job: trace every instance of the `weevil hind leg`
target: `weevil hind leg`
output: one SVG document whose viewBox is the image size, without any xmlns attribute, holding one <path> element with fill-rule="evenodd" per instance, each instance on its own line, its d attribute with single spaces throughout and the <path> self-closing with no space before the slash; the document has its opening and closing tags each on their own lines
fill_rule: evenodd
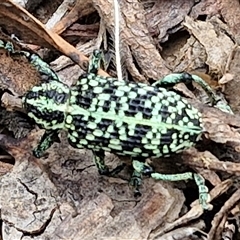
<svg viewBox="0 0 240 240">
<path fill-rule="evenodd" d="M 199 174 L 188 172 L 176 174 L 163 174 L 156 172 L 154 172 L 152 168 L 146 163 L 134 160 L 132 164 L 133 164 L 134 171 L 138 173 L 140 175 L 147 175 L 154 179 L 158 180 L 171 181 L 192 180 L 194 180 L 198 188 L 199 194 L 199 202 L 203 209 L 210 210 L 211 210 L 212 206 L 208 203 L 209 198 L 208 189 L 206 185 L 205 184 L 205 179 Z"/>
<path fill-rule="evenodd" d="M 175 84 L 180 83 L 185 83 L 185 84 L 189 83 L 194 82 L 201 86 L 204 91 L 205 91 L 209 98 L 211 105 L 223 111 L 228 113 L 233 114 L 233 112 L 230 107 L 227 103 L 222 97 L 217 95 L 207 83 L 200 77 L 196 75 L 187 73 L 188 72 L 185 72 L 181 73 L 176 73 L 170 74 L 164 77 L 163 79 L 159 80 L 152 84 L 152 86 L 159 88 L 173 87 Z"/>
<path fill-rule="evenodd" d="M 201 78 L 199 76 L 190 74 L 186 72 L 182 72 L 184 73 L 173 73 L 166 76 L 162 79 L 152 84 L 152 86 L 159 88 L 162 87 L 172 87 L 176 84 L 179 83 L 183 83 L 187 84 L 188 83 L 195 82 L 201 86 L 208 95 L 213 105 L 217 102 L 217 97 L 216 95 L 208 84 Z"/>
</svg>

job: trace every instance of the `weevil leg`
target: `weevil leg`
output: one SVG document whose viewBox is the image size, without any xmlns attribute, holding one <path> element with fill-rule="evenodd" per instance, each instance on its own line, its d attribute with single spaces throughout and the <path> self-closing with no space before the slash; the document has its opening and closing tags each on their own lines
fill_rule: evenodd
<svg viewBox="0 0 240 240">
<path fill-rule="evenodd" d="M 142 184 L 142 173 L 139 172 L 134 169 L 134 170 L 131 177 L 130 182 L 129 180 L 130 186 L 131 184 L 134 188 L 134 197 L 140 197 L 141 195 L 140 189 L 139 189 Z"/>
<path fill-rule="evenodd" d="M 163 87 L 173 87 L 175 84 L 180 83 L 188 83 L 195 82 L 200 85 L 207 94 L 209 97 L 211 104 L 216 107 L 225 112 L 227 112 L 233 114 L 233 111 L 232 111 L 230 106 L 222 100 L 221 96 L 218 96 L 212 89 L 201 77 L 184 72 L 182 73 L 176 73 L 170 74 L 164 77 L 163 79 L 159 80 L 152 84 L 152 86 L 154 86 L 158 88 Z"/>
<path fill-rule="evenodd" d="M 13 44 L 10 42 L 9 41 L 5 42 L 1 40 L 0 41 L 0 48 L 4 48 L 5 49 L 9 52 L 16 55 L 22 55 L 26 57 L 29 61 L 36 69 L 40 74 L 45 75 L 50 79 L 48 80 L 55 80 L 59 81 L 59 78 L 55 72 L 50 68 L 49 64 L 48 64 L 45 62 L 36 54 L 25 51 L 16 51 L 14 48 Z"/>
<path fill-rule="evenodd" d="M 210 101 L 212 105 L 213 106 L 223 111 L 228 113 L 233 114 L 233 112 L 231 108 L 227 103 L 225 99 L 222 99 L 222 97 L 216 94 L 208 84 L 200 77 L 196 75 L 192 75 L 188 73 L 182 73 L 179 79 L 179 82 L 195 82 L 200 85 L 207 94 L 209 97 Z"/>
<path fill-rule="evenodd" d="M 98 74 L 97 73 L 98 71 L 102 62 L 104 62 L 104 59 L 102 51 L 98 50 L 94 50 L 90 59 L 88 69 L 88 73 Z"/>
<path fill-rule="evenodd" d="M 133 172 L 131 178 L 129 182 L 134 188 L 134 196 L 137 197 L 141 196 L 141 194 L 140 189 L 139 189 L 142 184 L 143 173 L 142 171 L 138 171 L 138 169 L 136 169 L 133 165 Z M 139 160 L 136 160 L 132 159 L 132 166 L 134 162 L 138 162 L 143 164 L 145 167 L 145 165 L 148 166 L 149 170 L 150 169 L 152 168 L 146 163 L 144 163 L 145 160 L 143 159 L 141 163 Z"/>
<path fill-rule="evenodd" d="M 158 87 L 173 87 L 175 84 L 180 83 L 188 83 L 195 82 L 201 86 L 208 95 L 210 99 L 212 104 L 215 105 L 218 100 L 216 95 L 209 85 L 201 78 L 200 77 L 196 75 L 192 75 L 188 73 L 184 72 L 182 73 L 176 73 L 170 74 L 166 76 L 162 79 L 152 84 L 152 86 Z"/>
<path fill-rule="evenodd" d="M 25 56 L 37 71 L 42 75 L 46 75 L 48 78 L 47 80 L 51 81 L 52 80 L 60 81 L 59 77 L 58 76 L 51 68 L 48 64 L 41 59 L 37 54 L 26 52 L 28 51 L 20 51 L 19 53 Z"/>
<path fill-rule="evenodd" d="M 46 130 L 40 141 L 38 145 L 33 151 L 33 155 L 38 158 L 42 157 L 44 153 L 47 149 L 51 147 L 51 145 L 55 142 L 60 142 L 58 136 L 59 131 L 55 130 L 56 131 L 48 131 Z"/>
<path fill-rule="evenodd" d="M 199 174 L 193 173 L 193 179 L 194 179 L 197 186 L 198 186 L 199 194 L 199 202 L 203 209 L 210 210 L 212 209 L 212 205 L 210 204 L 208 204 L 208 202 L 210 199 L 210 195 L 207 193 L 209 192 L 207 186 L 205 184 L 205 179 Z"/>
<path fill-rule="evenodd" d="M 97 151 L 93 150 L 93 154 L 94 162 L 98 170 L 99 174 L 104 175 L 108 175 L 109 171 L 109 169 L 107 165 L 106 165 L 104 160 L 105 156 L 104 151 L 102 150 Z"/>
<path fill-rule="evenodd" d="M 200 175 L 195 173 L 189 172 L 182 173 L 178 174 L 163 174 L 155 172 L 154 172 L 152 168 L 150 167 L 145 163 L 137 161 L 133 161 L 133 168 L 138 172 L 144 175 L 147 175 L 154 179 L 158 180 L 171 181 L 175 181 L 188 180 L 190 179 L 195 181 L 198 187 L 199 193 L 199 202 L 201 205 L 203 209 L 209 210 L 211 209 L 211 205 L 207 203 L 209 199 L 208 188 L 206 187 L 204 178 Z"/>
<path fill-rule="evenodd" d="M 125 164 L 122 164 L 118 166 L 117 167 L 110 171 L 107 165 L 106 165 L 104 160 L 105 156 L 104 151 L 102 150 L 97 150 L 99 151 L 93 150 L 94 160 L 94 162 L 97 167 L 99 174 L 103 175 L 112 176 L 114 177 L 115 176 L 121 171 L 122 171 L 125 166 Z"/>
<path fill-rule="evenodd" d="M 5 48 L 5 42 L 0 39 L 0 48 Z"/>
<path fill-rule="evenodd" d="M 14 53 L 15 52 L 13 44 L 10 42 L 5 42 L 2 40 L 0 40 L 0 48 L 4 48 L 6 50 L 11 53 Z"/>
</svg>

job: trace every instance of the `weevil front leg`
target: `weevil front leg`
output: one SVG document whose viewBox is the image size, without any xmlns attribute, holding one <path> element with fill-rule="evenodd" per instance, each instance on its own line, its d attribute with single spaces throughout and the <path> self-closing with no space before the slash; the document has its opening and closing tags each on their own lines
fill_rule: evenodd
<svg viewBox="0 0 240 240">
<path fill-rule="evenodd" d="M 35 68 L 40 74 L 45 75 L 47 76 L 49 81 L 52 80 L 60 81 L 60 80 L 57 74 L 50 68 L 49 64 L 45 62 L 36 54 L 27 52 L 28 51 L 20 51 L 20 54 L 23 54 Z"/>
<path fill-rule="evenodd" d="M 104 62 L 104 59 L 102 51 L 98 50 L 94 50 L 90 59 L 88 69 L 88 73 L 98 74 L 97 73 L 98 71 L 102 62 Z"/>
<path fill-rule="evenodd" d="M 199 193 L 199 202 L 203 209 L 209 210 L 211 209 L 211 205 L 207 203 L 209 199 L 208 189 L 205 184 L 205 179 L 200 175 L 195 173 L 189 172 L 182 173 L 178 174 L 161 174 L 153 171 L 153 169 L 145 163 L 137 161 L 133 161 L 133 168 L 138 172 L 144 175 L 147 175 L 154 179 L 158 180 L 171 181 L 176 181 L 187 180 L 191 179 L 194 180 L 198 187 Z"/>
<path fill-rule="evenodd" d="M 112 170 L 110 171 L 108 167 L 105 163 L 105 159 L 104 161 L 105 155 L 103 150 L 97 150 L 99 151 L 93 150 L 94 160 L 94 162 L 98 170 L 99 174 L 104 175 L 111 176 L 115 176 L 121 171 L 122 171 L 125 166 L 125 164 L 121 164 Z"/>
<path fill-rule="evenodd" d="M 41 158 L 46 150 L 51 147 L 51 145 L 55 142 L 59 142 L 58 133 L 60 132 L 56 130 L 54 131 L 48 131 L 46 130 L 39 143 L 35 149 L 33 151 L 33 155 L 38 158 Z"/>
<path fill-rule="evenodd" d="M 1 40 L 0 41 L 0 48 L 4 48 L 5 49 L 12 54 L 18 55 L 22 55 L 26 57 L 29 61 L 35 68 L 40 74 L 45 75 L 51 80 L 55 80 L 59 81 L 59 79 L 56 73 L 50 68 L 49 64 L 48 64 L 45 62 L 36 54 L 25 51 L 16 51 L 14 48 L 13 44 L 10 42 L 5 42 Z"/>
<path fill-rule="evenodd" d="M 0 40 L 0 48 L 4 48 L 6 50 L 11 53 L 14 53 L 15 52 L 13 44 L 10 42 L 6 42 L 2 40 Z"/>
</svg>

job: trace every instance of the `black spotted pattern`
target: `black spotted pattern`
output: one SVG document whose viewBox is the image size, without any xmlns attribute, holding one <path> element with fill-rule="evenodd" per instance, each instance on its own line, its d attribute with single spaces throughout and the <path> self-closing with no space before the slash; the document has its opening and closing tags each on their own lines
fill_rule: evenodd
<svg viewBox="0 0 240 240">
<path fill-rule="evenodd" d="M 25 104 L 25 109 L 30 112 L 38 119 L 45 119 L 41 121 L 38 121 L 38 125 L 42 128 L 49 129 L 51 129 L 54 125 L 63 123 L 65 118 L 65 116 L 64 112 L 58 111 L 53 111 L 46 109 L 41 110 L 43 111 L 39 111 L 38 107 L 36 106 Z"/>
<path fill-rule="evenodd" d="M 36 91 L 30 91 L 26 94 L 26 98 L 29 100 L 34 99 L 32 100 L 37 100 L 41 98 L 46 98 L 46 100 L 50 99 L 54 101 L 57 104 L 62 104 L 66 103 L 69 97 L 69 94 L 65 93 L 60 93 L 56 90 L 51 89 L 53 90 L 42 91 L 44 90 Z"/>
<path fill-rule="evenodd" d="M 128 83 L 111 78 L 97 76 L 92 73 L 81 77 L 78 84 L 71 89 L 71 96 L 69 105 L 76 109 L 74 113 L 70 113 L 72 120 L 68 127 L 69 141 L 72 146 L 78 148 L 82 147 L 92 149 L 96 151 L 102 149 L 120 155 L 126 155 L 134 157 L 153 157 L 168 156 L 173 153 L 183 150 L 194 144 L 202 131 L 201 122 L 200 117 L 193 108 L 176 93 L 163 89 L 135 83 Z M 187 120 L 192 123 L 189 128 L 178 123 L 185 117 L 188 117 L 184 124 L 188 124 Z M 87 114 L 81 113 L 82 109 L 87 110 Z M 158 116 L 160 116 L 161 121 L 153 119 Z M 141 115 L 139 119 L 139 112 Z"/>
</svg>

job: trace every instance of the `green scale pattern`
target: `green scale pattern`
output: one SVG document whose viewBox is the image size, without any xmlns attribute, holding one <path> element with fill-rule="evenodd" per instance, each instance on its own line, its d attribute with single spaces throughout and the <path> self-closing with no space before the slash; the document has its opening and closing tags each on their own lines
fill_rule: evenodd
<svg viewBox="0 0 240 240">
<path fill-rule="evenodd" d="M 135 157 L 152 157 L 169 156 L 193 145 L 202 132 L 201 119 L 199 112 L 177 94 L 171 91 L 165 89 L 138 83 L 130 83 L 116 79 L 107 77 L 101 77 L 91 73 L 80 78 L 77 85 L 72 88 L 70 92 L 70 98 L 64 127 L 68 130 L 70 143 L 73 147 L 107 151 L 120 155 Z"/>
<path fill-rule="evenodd" d="M 69 142 L 73 147 L 92 149 L 96 151 L 103 150 L 120 155 L 135 157 L 154 157 L 169 156 L 192 146 L 198 139 L 203 130 L 200 113 L 184 99 L 174 92 L 140 83 L 131 83 L 108 77 L 101 77 L 91 73 L 80 77 L 77 85 L 70 88 L 61 82 L 53 81 L 50 83 L 44 83 L 40 86 L 35 86 L 31 91 L 27 93 L 24 99 L 24 106 L 27 111 L 29 116 L 45 129 L 64 129 L 68 131 Z"/>
</svg>

